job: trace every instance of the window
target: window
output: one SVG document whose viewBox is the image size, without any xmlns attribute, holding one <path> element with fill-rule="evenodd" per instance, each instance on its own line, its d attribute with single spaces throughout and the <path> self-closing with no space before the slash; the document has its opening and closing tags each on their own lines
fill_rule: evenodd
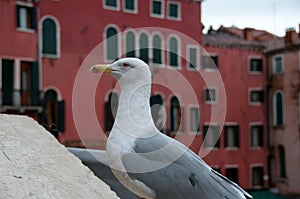
<svg viewBox="0 0 300 199">
<path fill-rule="evenodd" d="M 255 148 L 259 147 L 262 147 L 263 145 L 263 126 L 261 125 L 251 125 L 250 130 L 250 146 Z"/>
<path fill-rule="evenodd" d="M 119 1 L 121 0 L 103 0 L 103 6 L 105 9 L 118 10 L 120 9 L 120 3 Z"/>
<path fill-rule="evenodd" d="M 16 18 L 17 28 L 21 30 L 35 30 L 36 26 L 36 11 L 34 7 L 26 6 L 17 4 L 16 7 Z"/>
<path fill-rule="evenodd" d="M 135 36 L 133 32 L 130 31 L 126 33 L 126 53 L 125 51 L 126 57 L 136 57 L 135 48 L 136 48 L 135 43 Z"/>
<path fill-rule="evenodd" d="M 256 187 L 260 188 L 263 187 L 263 182 L 264 184 L 263 177 L 263 167 L 259 166 L 254 166 L 256 167 L 252 167 L 252 187 Z"/>
<path fill-rule="evenodd" d="M 156 35 L 154 35 L 153 40 L 153 63 L 158 64 L 162 64 L 163 51 L 162 50 L 162 41 L 160 36 Z"/>
<path fill-rule="evenodd" d="M 43 20 L 42 25 L 42 50 L 43 56 L 52 57 L 57 57 L 59 53 L 58 54 L 59 48 L 59 30 L 58 30 L 56 22 L 52 19 L 51 18 L 47 18 Z"/>
<path fill-rule="evenodd" d="M 148 48 L 149 43 L 148 36 L 144 33 L 143 32 L 140 36 L 139 45 L 140 43 L 140 50 L 139 48 L 140 55 L 139 55 L 140 57 L 144 62 L 149 63 L 149 46 Z"/>
<path fill-rule="evenodd" d="M 199 107 L 191 107 L 190 110 L 190 120 L 189 118 L 190 124 L 190 132 L 195 134 L 199 133 L 200 118 Z"/>
<path fill-rule="evenodd" d="M 123 0 L 123 8 L 124 12 L 133 13 L 137 13 L 137 6 L 138 0 Z"/>
<path fill-rule="evenodd" d="M 216 70 L 218 66 L 218 56 L 214 55 L 208 56 L 210 55 L 203 55 L 202 59 L 203 63 L 203 69 L 208 70 Z"/>
<path fill-rule="evenodd" d="M 207 104 L 212 104 L 216 103 L 216 89 L 212 88 L 208 88 L 204 89 L 204 99 Z"/>
<path fill-rule="evenodd" d="M 115 117 L 117 112 L 118 104 L 118 95 L 116 93 L 112 92 L 113 93 L 110 93 L 108 97 L 108 100 L 109 101 L 105 102 L 105 128 L 106 132 L 108 132 L 112 129 L 114 122 Z"/>
<path fill-rule="evenodd" d="M 250 65 L 249 69 L 250 73 L 258 73 L 262 72 L 262 59 L 260 58 L 251 58 L 250 61 Z"/>
<path fill-rule="evenodd" d="M 164 113 L 162 109 L 163 105 L 163 100 L 161 96 L 159 95 L 153 95 L 155 96 L 151 96 L 150 101 L 151 113 L 154 123 L 158 129 L 159 129 L 162 133 L 165 122 L 165 117 Z"/>
<path fill-rule="evenodd" d="M 285 150 L 283 146 L 281 144 L 279 147 L 278 145 L 278 150 L 279 162 L 280 172 L 280 176 L 281 178 L 285 178 L 287 177 L 286 174 L 286 170 L 285 155 Z"/>
<path fill-rule="evenodd" d="M 118 43 L 118 33 L 116 29 L 112 27 L 109 27 L 106 32 L 106 57 L 107 61 L 113 61 L 118 58 L 119 51 L 118 53 L 119 46 Z"/>
<path fill-rule="evenodd" d="M 13 105 L 13 101 L 14 85 L 14 60 L 10 60 L 5 59 L 1 60 L 2 66 L 2 88 L 2 105 Z"/>
<path fill-rule="evenodd" d="M 263 103 L 264 99 L 264 91 L 260 90 L 251 90 L 250 93 L 250 104 L 259 104 Z"/>
<path fill-rule="evenodd" d="M 181 12 L 180 3 L 176 2 L 168 2 L 168 17 L 169 19 L 173 19 L 180 20 L 181 16 Z"/>
<path fill-rule="evenodd" d="M 188 68 L 193 69 L 197 69 L 199 64 L 198 57 L 199 57 L 198 54 L 199 54 L 198 49 L 197 47 L 188 46 L 187 52 L 188 58 L 188 63 L 187 61 Z"/>
<path fill-rule="evenodd" d="M 20 66 L 20 70 L 21 94 L 21 105 L 26 106 L 38 105 L 39 103 L 39 83 L 38 66 L 37 62 L 35 62 L 21 61 Z"/>
<path fill-rule="evenodd" d="M 276 91 L 273 96 L 273 122 L 274 126 L 283 126 L 284 120 L 283 122 L 284 118 L 283 116 L 284 114 L 284 100 L 283 95 L 281 91 Z"/>
<path fill-rule="evenodd" d="M 183 116 L 179 101 L 178 100 L 175 96 L 171 98 L 170 103 L 170 131 L 173 132 L 179 131 L 183 131 L 183 120 L 182 116 Z"/>
<path fill-rule="evenodd" d="M 169 53 L 168 51 L 169 57 L 169 65 L 173 67 L 178 67 L 179 65 L 178 49 L 179 47 L 177 39 L 175 37 L 171 37 L 169 41 Z"/>
<path fill-rule="evenodd" d="M 221 174 L 221 168 L 218 166 L 212 166 L 212 169 L 220 174 Z"/>
<path fill-rule="evenodd" d="M 282 73 L 284 69 L 283 68 L 283 56 L 279 55 L 278 55 L 274 57 L 273 58 L 273 74 L 280 74 Z"/>
<path fill-rule="evenodd" d="M 53 132 L 53 130 L 57 130 L 61 132 L 63 132 L 65 128 L 64 126 L 65 122 L 65 103 L 62 99 L 62 101 L 58 101 L 58 95 L 56 91 L 52 89 L 45 91 L 44 98 L 44 111 L 42 115 L 41 121 L 44 125 L 46 129 L 47 129 L 51 132 Z"/>
<path fill-rule="evenodd" d="M 234 168 L 235 167 L 231 168 L 226 168 L 225 172 L 225 176 L 232 181 L 238 184 L 238 168 Z"/>
<path fill-rule="evenodd" d="M 220 135 L 220 129 L 218 125 L 205 125 L 204 128 L 204 146 L 208 148 L 218 148 L 220 147 L 220 143 L 219 139 Z"/>
<path fill-rule="evenodd" d="M 225 147 L 228 148 L 238 148 L 239 146 L 239 126 L 235 125 L 230 125 L 232 126 L 225 126 L 224 130 L 225 142 Z"/>
<path fill-rule="evenodd" d="M 151 16 L 156 17 L 163 18 L 164 16 L 164 0 L 151 0 Z"/>
</svg>

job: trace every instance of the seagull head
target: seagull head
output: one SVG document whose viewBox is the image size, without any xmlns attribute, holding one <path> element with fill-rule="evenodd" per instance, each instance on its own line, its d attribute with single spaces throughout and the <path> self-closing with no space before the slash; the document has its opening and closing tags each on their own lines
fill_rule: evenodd
<svg viewBox="0 0 300 199">
<path fill-rule="evenodd" d="M 97 73 L 101 72 L 110 74 L 118 80 L 123 82 L 126 83 L 150 83 L 151 81 L 151 72 L 149 66 L 143 61 L 137 58 L 123 58 L 116 61 L 111 64 L 98 64 L 94 65 L 90 68 L 90 72 Z"/>
</svg>

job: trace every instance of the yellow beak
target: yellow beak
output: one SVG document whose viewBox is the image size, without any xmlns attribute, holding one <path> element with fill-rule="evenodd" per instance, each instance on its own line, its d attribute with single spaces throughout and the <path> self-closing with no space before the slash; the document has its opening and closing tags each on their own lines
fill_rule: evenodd
<svg viewBox="0 0 300 199">
<path fill-rule="evenodd" d="M 96 64 L 98 65 L 93 65 L 90 69 L 89 71 L 95 73 L 103 72 L 104 73 L 110 73 L 114 70 L 110 68 L 109 69 L 108 65 L 102 64 Z"/>
</svg>

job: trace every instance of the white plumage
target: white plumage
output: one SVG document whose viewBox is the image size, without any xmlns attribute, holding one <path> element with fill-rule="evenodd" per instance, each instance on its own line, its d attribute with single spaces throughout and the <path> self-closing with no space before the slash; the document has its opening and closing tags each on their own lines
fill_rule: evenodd
<svg viewBox="0 0 300 199">
<path fill-rule="evenodd" d="M 211 169 L 203 160 L 182 144 L 159 132 L 152 120 L 149 103 L 151 87 L 151 73 L 148 65 L 142 61 L 136 58 L 124 58 L 115 62 L 108 66 L 98 65 L 91 67 L 91 72 L 102 72 L 109 73 L 117 79 L 121 89 L 118 109 L 114 124 L 109 137 L 107 145 L 107 149 L 108 163 L 117 179 L 126 187 L 133 192 L 141 197 L 149 199 L 184 198 L 218 199 L 225 198 L 232 199 L 253 198 L 236 184 Z"/>
</svg>

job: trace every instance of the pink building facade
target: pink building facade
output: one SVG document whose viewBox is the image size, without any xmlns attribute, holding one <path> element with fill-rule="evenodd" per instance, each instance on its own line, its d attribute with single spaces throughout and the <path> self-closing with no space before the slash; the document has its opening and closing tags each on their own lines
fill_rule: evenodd
<svg viewBox="0 0 300 199">
<path fill-rule="evenodd" d="M 268 75 L 269 91 L 269 96 L 270 100 L 269 107 L 269 119 L 270 153 L 269 160 L 271 175 L 271 185 L 278 188 L 279 193 L 288 194 L 300 194 L 300 189 L 299 185 L 300 181 L 299 177 L 300 159 L 299 151 L 300 145 L 300 132 L 299 128 L 300 124 L 300 115 L 299 113 L 300 107 L 300 35 L 293 29 L 287 29 L 285 37 L 278 39 L 271 40 L 268 44 L 267 59 L 269 63 Z"/>
<path fill-rule="evenodd" d="M 113 114 L 116 110 L 120 90 L 115 80 L 105 75 L 97 76 L 88 72 L 89 66 L 98 63 L 110 63 L 118 58 L 134 56 L 142 59 L 149 64 L 153 73 L 153 82 L 151 102 L 153 117 L 158 128 L 163 132 L 187 145 L 214 168 L 247 189 L 257 189 L 268 188 L 269 175 L 267 160 L 268 151 L 267 120 L 267 99 L 266 80 L 268 60 L 263 52 L 264 46 L 260 43 L 271 34 L 261 31 L 259 35 L 250 33 L 253 29 L 244 30 L 225 28 L 202 35 L 201 8 L 201 1 L 184 1 L 146 0 L 143 5 L 139 0 L 128 1 L 124 0 L 105 1 L 91 0 L 87 2 L 73 0 L 57 1 L 50 0 L 36 1 L 22 1 L 9 0 L 0 2 L 1 25 L 8 28 L 0 32 L 1 86 L 1 113 L 27 114 L 35 118 L 48 129 L 59 134 L 58 139 L 67 146 L 71 146 L 104 149 L 106 141 L 113 123 Z"/>
</svg>

